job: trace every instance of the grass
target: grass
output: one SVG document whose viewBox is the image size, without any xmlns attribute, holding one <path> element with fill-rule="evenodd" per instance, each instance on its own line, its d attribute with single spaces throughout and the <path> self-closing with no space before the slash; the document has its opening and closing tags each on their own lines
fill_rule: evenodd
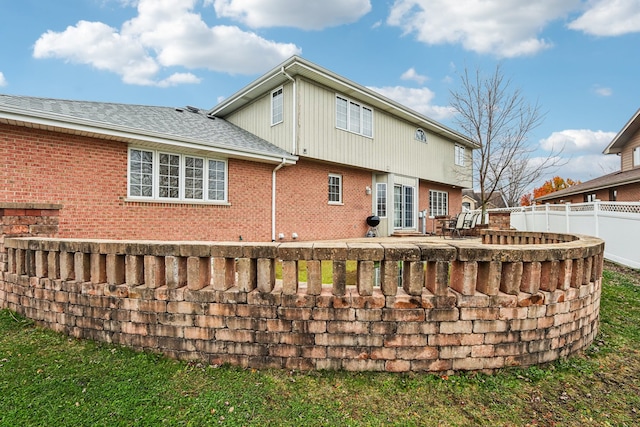
<svg viewBox="0 0 640 427">
<path fill-rule="evenodd" d="M 503 370 L 493 375 L 465 373 L 447 377 L 430 374 L 395 374 L 377 373 L 258 371 L 225 366 L 217 367 L 169 360 L 154 354 L 135 352 L 122 347 L 74 339 L 34 326 L 31 322 L 6 310 L 0 311 L 0 426 L 191 426 L 214 425 L 237 426 L 389 426 L 636 426 L 640 422 L 640 272 L 608 267 L 605 272 L 601 309 L 601 331 L 592 347 L 582 355 L 541 367 Z"/>
</svg>

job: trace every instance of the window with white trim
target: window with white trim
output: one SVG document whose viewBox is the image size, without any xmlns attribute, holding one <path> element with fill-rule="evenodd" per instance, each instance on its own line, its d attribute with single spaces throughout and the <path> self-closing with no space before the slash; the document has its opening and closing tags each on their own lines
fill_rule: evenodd
<svg viewBox="0 0 640 427">
<path fill-rule="evenodd" d="M 337 95 L 336 98 L 336 127 L 345 130 L 368 137 L 373 137 L 373 110 L 370 108 L 359 103 Z"/>
<path fill-rule="evenodd" d="M 415 139 L 421 142 L 425 143 L 427 142 L 427 138 L 426 133 L 423 129 L 419 128 L 415 130 Z"/>
<path fill-rule="evenodd" d="M 227 162 L 223 160 L 209 159 L 181 154 L 134 148 L 129 148 L 128 185 L 128 197 L 143 200 L 198 201 L 207 202 L 225 202 L 227 198 Z"/>
<path fill-rule="evenodd" d="M 465 147 L 464 147 L 460 145 L 455 145 L 455 164 L 459 166 L 465 166 Z"/>
<path fill-rule="evenodd" d="M 342 204 L 342 175 L 334 174 L 328 174 L 328 200 L 330 204 Z"/>
<path fill-rule="evenodd" d="M 635 167 L 640 166 L 640 147 L 635 147 L 633 150 L 633 167 Z"/>
<path fill-rule="evenodd" d="M 379 217 L 387 217 L 387 183 L 376 183 L 376 215 Z"/>
<path fill-rule="evenodd" d="M 429 190 L 429 216 L 435 217 L 436 216 L 444 216 L 448 215 L 448 193 L 446 192 L 434 190 Z"/>
<path fill-rule="evenodd" d="M 271 93 L 271 125 L 274 125 L 283 122 L 283 88 L 281 87 Z"/>
</svg>

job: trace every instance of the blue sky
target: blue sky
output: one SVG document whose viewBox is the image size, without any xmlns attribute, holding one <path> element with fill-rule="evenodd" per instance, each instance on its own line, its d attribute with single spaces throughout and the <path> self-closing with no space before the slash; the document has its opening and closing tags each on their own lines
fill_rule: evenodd
<svg viewBox="0 0 640 427">
<path fill-rule="evenodd" d="M 564 148 L 562 155 L 570 161 L 560 170 L 548 173 L 585 181 L 619 168 L 619 159 L 613 155 L 605 156 L 600 153 L 640 106 L 640 0 L 627 0 L 249 0 L 12 0 L 0 1 L 0 93 L 70 99 L 168 106 L 192 105 L 208 109 L 295 53 L 354 81 L 371 88 L 449 126 L 455 127 L 449 104 L 449 93 L 460 86 L 460 73 L 466 68 L 491 73 L 499 63 L 505 75 L 530 103 L 538 102 L 546 114 L 545 122 L 531 134 L 529 144 L 544 158 L 551 146 Z"/>
</svg>

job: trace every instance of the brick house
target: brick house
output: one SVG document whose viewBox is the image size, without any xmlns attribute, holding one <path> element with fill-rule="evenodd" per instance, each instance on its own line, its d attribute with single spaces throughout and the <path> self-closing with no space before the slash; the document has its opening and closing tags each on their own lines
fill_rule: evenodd
<svg viewBox="0 0 640 427">
<path fill-rule="evenodd" d="M 471 151 L 477 146 L 464 136 L 416 112 L 299 57 L 292 57 L 212 109 L 159 107 L 0 95 L 0 204 L 54 204 L 61 207 L 59 215 L 59 236 L 122 239 L 285 241 L 361 237 L 367 233 L 366 217 L 374 213 L 381 217 L 379 235 L 420 231 L 419 217 L 423 211 L 429 216 L 456 213 L 461 205 L 461 189 L 471 185 Z"/>
<path fill-rule="evenodd" d="M 590 202 L 595 200 L 608 201 L 640 201 L 640 108 L 619 132 L 605 149 L 603 154 L 615 154 L 620 156 L 620 170 L 570 187 L 566 189 L 551 193 L 542 197 L 537 198 L 536 202 L 553 204 Z"/>
</svg>

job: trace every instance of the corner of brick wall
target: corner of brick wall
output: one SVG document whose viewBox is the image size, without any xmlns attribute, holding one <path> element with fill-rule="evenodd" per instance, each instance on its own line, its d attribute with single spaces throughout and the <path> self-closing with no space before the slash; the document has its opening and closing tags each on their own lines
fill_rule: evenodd
<svg viewBox="0 0 640 427">
<path fill-rule="evenodd" d="M 15 237 L 57 237 L 59 224 L 59 212 L 62 206 L 58 204 L 28 203 L 0 203 L 0 273 L 6 271 L 7 256 L 4 246 L 4 239 Z"/>
</svg>

